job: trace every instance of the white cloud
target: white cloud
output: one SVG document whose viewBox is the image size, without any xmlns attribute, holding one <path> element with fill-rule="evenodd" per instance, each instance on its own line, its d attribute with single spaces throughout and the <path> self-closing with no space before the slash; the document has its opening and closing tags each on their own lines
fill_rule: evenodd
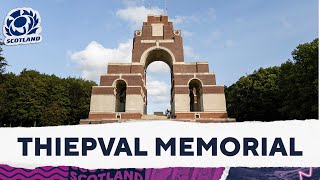
<svg viewBox="0 0 320 180">
<path fill-rule="evenodd" d="M 149 99 L 152 103 L 159 105 L 158 106 L 162 104 L 162 105 L 171 104 L 169 103 L 170 101 L 170 97 L 169 95 L 165 96 L 164 95 L 160 96 L 150 96 Z"/>
<path fill-rule="evenodd" d="M 133 29 L 140 29 L 142 25 L 142 21 L 143 22 L 147 20 L 147 15 L 151 14 L 156 15 L 158 15 L 163 14 L 163 10 L 157 7 L 146 8 L 145 6 L 130 6 L 123 9 L 119 9 L 116 13 L 117 16 L 126 21 L 128 21 Z"/>
<path fill-rule="evenodd" d="M 169 73 L 170 71 L 170 67 L 165 63 L 161 61 L 156 61 L 152 63 L 148 66 L 147 70 L 150 72 L 155 73 Z"/>
<path fill-rule="evenodd" d="M 126 6 L 126 8 L 123 8 L 116 11 L 116 15 L 122 19 L 123 20 L 129 22 L 130 25 L 132 29 L 141 29 L 142 23 L 146 21 L 147 21 L 147 16 L 150 15 L 159 15 L 164 13 L 163 9 L 156 6 L 151 7 L 147 7 L 141 4 L 143 4 L 147 3 L 143 0 L 122 0 L 122 1 Z M 212 23 L 216 18 L 216 12 L 214 8 L 208 8 L 207 10 L 200 13 L 198 13 L 191 15 L 186 16 L 180 15 L 175 16 L 174 18 L 170 18 L 169 21 L 173 21 L 174 25 L 185 24 L 205 23 L 209 22 Z M 192 32 L 187 31 L 182 32 L 184 33 L 185 37 L 189 37 L 192 36 Z"/>
<path fill-rule="evenodd" d="M 150 101 L 148 107 L 150 104 L 151 103 L 158 106 L 164 106 L 170 104 L 170 92 L 171 86 L 167 82 L 159 80 L 157 80 L 150 76 L 147 76 L 147 87 L 148 101 Z"/>
<path fill-rule="evenodd" d="M 132 46 L 132 40 L 130 39 L 124 43 L 120 43 L 117 48 L 106 48 L 102 45 L 95 41 L 90 42 L 84 50 L 76 52 L 70 52 L 68 53 L 71 60 L 76 64 L 77 64 L 77 68 L 81 71 L 82 77 L 89 80 L 93 80 L 97 81 L 101 74 L 105 74 L 107 71 L 107 64 L 112 62 L 113 63 L 127 63 L 131 62 Z"/>
<path fill-rule="evenodd" d="M 143 0 L 138 1 L 134 0 L 123 0 L 123 2 L 126 6 L 126 8 L 121 9 L 117 10 L 116 15 L 121 18 L 121 19 L 129 22 L 131 26 L 132 29 L 140 29 L 142 25 L 142 21 L 143 22 L 147 20 L 147 15 L 159 15 L 164 13 L 163 9 L 156 6 L 152 7 L 146 7 L 140 4 L 144 4 Z M 188 16 L 178 15 L 173 18 L 168 19 L 173 22 L 175 25 L 189 23 L 198 23 L 211 22 L 217 18 L 215 9 L 209 7 L 206 11 Z"/>
<path fill-rule="evenodd" d="M 158 80 L 153 79 L 152 77 L 148 76 L 147 79 L 147 84 L 148 96 L 162 96 L 166 95 L 170 93 L 170 86 L 166 82 Z"/>
</svg>

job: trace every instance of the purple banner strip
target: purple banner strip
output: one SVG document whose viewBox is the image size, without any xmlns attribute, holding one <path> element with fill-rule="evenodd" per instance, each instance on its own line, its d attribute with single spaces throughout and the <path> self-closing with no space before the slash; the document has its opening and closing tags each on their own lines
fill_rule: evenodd
<svg viewBox="0 0 320 180">
<path fill-rule="evenodd" d="M 140 180 L 144 179 L 149 180 L 176 179 L 183 180 L 187 180 L 191 179 L 194 180 L 198 179 L 205 180 L 219 180 L 225 168 L 183 168 L 185 167 L 171 168 L 155 169 L 151 168 L 147 169 L 103 169 L 89 170 L 81 168 L 75 167 L 62 166 L 56 167 L 39 167 L 35 169 L 15 168 L 10 166 L 4 165 L 0 165 L 0 180 L 13 179 L 22 179 L 20 180 L 29 179 L 58 179 L 60 180 L 65 179 L 84 180 L 88 179 L 93 180 L 119 180 L 123 179 L 132 180 Z"/>
<path fill-rule="evenodd" d="M 90 170 L 82 168 L 66 166 L 52 167 L 48 166 L 44 167 L 39 167 L 34 169 L 16 168 L 6 165 L 0 165 L 0 180 L 14 179 L 25 180 L 35 179 L 62 180 L 66 179 L 75 180 L 120 180 L 124 179 L 129 180 L 160 180 L 164 179 L 169 180 L 219 180 L 224 172 L 225 168 L 192 168 L 180 167 L 156 169 L 152 168 L 142 169 L 100 169 Z M 254 179 L 291 179 L 304 180 L 311 179 L 320 180 L 320 168 L 298 168 L 282 167 L 260 168 L 256 168 L 234 167 L 236 168 L 229 168 L 227 180 L 231 180 L 235 179 L 239 180 Z"/>
</svg>

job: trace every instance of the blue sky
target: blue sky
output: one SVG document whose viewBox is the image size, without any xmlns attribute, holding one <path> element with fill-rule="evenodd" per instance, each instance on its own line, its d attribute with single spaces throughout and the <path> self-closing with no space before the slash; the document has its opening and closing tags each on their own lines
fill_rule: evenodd
<svg viewBox="0 0 320 180">
<path fill-rule="evenodd" d="M 184 37 L 185 55 L 185 61 L 207 61 L 210 65 L 210 71 L 216 73 L 217 83 L 223 85 L 230 85 L 238 80 L 241 76 L 251 73 L 260 67 L 267 67 L 281 64 L 291 57 L 291 52 L 298 44 L 311 41 L 318 36 L 318 0 L 274 0 L 270 1 L 254 0 L 228 0 L 224 1 L 212 0 L 191 1 L 181 0 L 168 0 L 168 17 L 174 22 L 175 29 L 181 29 Z M 1 1 L 0 19 L 2 24 L 7 13 L 12 9 L 18 7 L 31 7 L 39 12 L 42 20 L 41 24 L 43 41 L 38 44 L 11 46 L 3 47 L 5 57 L 10 65 L 7 70 L 18 74 L 23 68 L 34 69 L 44 73 L 53 74 L 63 77 L 74 76 L 98 81 L 99 74 L 107 72 L 106 63 L 111 62 L 131 62 L 131 42 L 134 30 L 141 28 L 142 21 L 146 18 L 146 14 L 155 13 L 163 13 L 164 1 L 160 0 L 131 0 L 87 1 L 81 0 L 73 1 L 61 0 L 43 1 L 21 0 Z M 155 65 L 151 64 L 148 73 L 149 112 L 156 111 L 162 111 L 168 107 L 170 85 L 169 84 L 170 75 L 165 66 L 159 64 Z M 4 39 L 2 32 L 0 38 Z"/>
</svg>

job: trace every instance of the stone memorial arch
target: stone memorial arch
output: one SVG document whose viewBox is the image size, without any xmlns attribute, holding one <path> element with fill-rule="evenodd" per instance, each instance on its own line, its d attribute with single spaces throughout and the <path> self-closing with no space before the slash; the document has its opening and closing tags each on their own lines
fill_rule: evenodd
<svg viewBox="0 0 320 180">
<path fill-rule="evenodd" d="M 170 67 L 171 75 L 171 106 L 172 118 L 177 120 L 186 121 L 215 122 L 223 122 L 236 121 L 227 117 L 224 86 L 216 85 L 216 81 L 215 74 L 209 72 L 209 66 L 207 62 L 184 62 L 184 57 L 182 35 L 181 30 L 174 30 L 172 22 L 168 21 L 168 16 L 164 15 L 156 16 L 150 15 L 145 23 L 143 23 L 142 30 L 138 30 L 134 32 L 132 55 L 132 63 L 108 63 L 107 75 L 101 75 L 100 80 L 100 86 L 92 86 L 92 91 L 89 118 L 80 121 L 81 124 L 94 124 L 123 121 L 133 119 L 140 119 L 146 114 L 147 110 L 146 70 L 149 64 L 155 61 L 160 61 L 164 62 Z"/>
</svg>

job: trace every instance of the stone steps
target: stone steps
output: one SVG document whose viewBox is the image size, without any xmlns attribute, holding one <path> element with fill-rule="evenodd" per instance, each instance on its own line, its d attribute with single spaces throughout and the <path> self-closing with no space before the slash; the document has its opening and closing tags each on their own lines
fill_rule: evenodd
<svg viewBox="0 0 320 180">
<path fill-rule="evenodd" d="M 141 118 L 141 119 L 148 120 L 148 119 L 151 120 L 165 120 L 168 118 L 165 116 L 151 115 L 143 115 Z"/>
</svg>

